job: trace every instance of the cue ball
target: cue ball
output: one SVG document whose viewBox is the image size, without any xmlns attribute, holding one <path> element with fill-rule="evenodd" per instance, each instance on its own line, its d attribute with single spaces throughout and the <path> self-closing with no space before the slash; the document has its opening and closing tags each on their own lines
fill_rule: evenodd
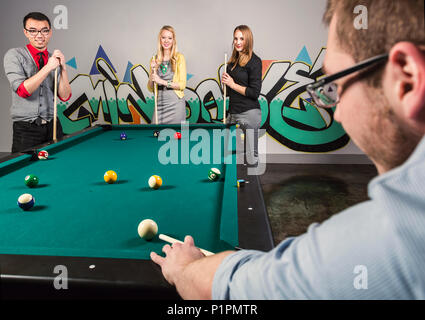
<svg viewBox="0 0 425 320">
<path fill-rule="evenodd" d="M 141 221 L 138 226 L 138 233 L 140 237 L 146 240 L 151 240 L 156 235 L 158 231 L 158 227 L 156 222 L 151 219 L 146 219 L 142 221 Z"/>
</svg>

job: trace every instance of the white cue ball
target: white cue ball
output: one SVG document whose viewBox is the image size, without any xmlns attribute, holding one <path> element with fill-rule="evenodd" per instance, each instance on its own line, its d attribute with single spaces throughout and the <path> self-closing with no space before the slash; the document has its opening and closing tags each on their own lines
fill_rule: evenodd
<svg viewBox="0 0 425 320">
<path fill-rule="evenodd" d="M 138 226 L 138 233 L 140 237 L 146 240 L 150 240 L 156 235 L 158 231 L 158 227 L 155 221 L 154 221 L 150 219 L 146 219 L 142 221 L 141 221 Z"/>
</svg>

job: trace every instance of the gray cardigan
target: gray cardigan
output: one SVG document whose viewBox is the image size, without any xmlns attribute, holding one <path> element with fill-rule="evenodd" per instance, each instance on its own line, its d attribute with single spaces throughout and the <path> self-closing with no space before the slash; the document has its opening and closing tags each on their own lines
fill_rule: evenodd
<svg viewBox="0 0 425 320">
<path fill-rule="evenodd" d="M 33 76 L 39 71 L 35 62 L 28 49 L 25 47 L 23 48 L 15 48 L 8 50 L 4 57 L 4 68 L 12 90 L 12 97 L 11 116 L 13 121 L 33 121 L 39 116 L 48 121 L 53 120 L 54 108 L 54 71 L 51 72 L 37 89 L 33 93 L 29 98 L 21 98 L 16 92 L 21 83 L 27 79 Z M 49 57 L 52 55 L 49 52 Z"/>
</svg>

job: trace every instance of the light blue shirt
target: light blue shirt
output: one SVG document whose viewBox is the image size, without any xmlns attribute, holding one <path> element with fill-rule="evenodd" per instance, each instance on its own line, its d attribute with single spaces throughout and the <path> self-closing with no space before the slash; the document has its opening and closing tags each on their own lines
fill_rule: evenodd
<svg viewBox="0 0 425 320">
<path fill-rule="evenodd" d="M 425 299 L 425 136 L 410 158 L 401 166 L 373 179 L 368 186 L 369 201 L 358 204 L 335 215 L 321 224 L 316 223 L 309 226 L 307 233 L 298 237 L 286 239 L 269 252 L 241 250 L 226 257 L 219 267 L 215 275 L 213 285 L 213 299 Z"/>
</svg>

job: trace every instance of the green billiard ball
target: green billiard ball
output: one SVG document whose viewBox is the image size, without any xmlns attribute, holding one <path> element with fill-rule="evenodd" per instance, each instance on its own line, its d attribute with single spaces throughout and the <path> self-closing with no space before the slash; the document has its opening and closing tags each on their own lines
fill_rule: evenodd
<svg viewBox="0 0 425 320">
<path fill-rule="evenodd" d="M 208 176 L 209 180 L 214 181 L 220 180 L 219 179 L 221 175 L 221 173 L 219 169 L 215 168 L 211 168 L 208 173 Z"/>
<path fill-rule="evenodd" d="M 30 174 L 25 177 L 25 183 L 28 187 L 32 188 L 36 186 L 39 182 L 39 178 L 36 176 L 32 174 Z"/>
</svg>

